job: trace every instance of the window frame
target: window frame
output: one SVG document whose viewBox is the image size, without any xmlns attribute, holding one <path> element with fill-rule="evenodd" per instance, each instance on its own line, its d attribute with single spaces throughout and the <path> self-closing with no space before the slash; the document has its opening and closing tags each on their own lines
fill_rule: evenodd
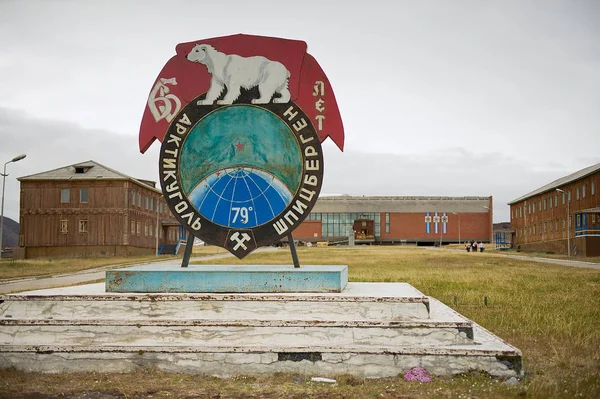
<svg viewBox="0 0 600 399">
<path fill-rule="evenodd" d="M 89 203 L 89 189 L 87 188 L 79 188 L 79 202 L 82 203 Z M 83 193 L 85 193 L 85 202 L 83 199 Z"/>
<path fill-rule="evenodd" d="M 67 219 L 61 219 L 60 221 L 60 225 L 59 230 L 60 228 L 60 234 L 68 234 L 68 225 L 69 220 Z"/>
<path fill-rule="evenodd" d="M 60 200 L 61 204 L 71 203 L 70 202 L 70 188 L 61 188 L 60 195 Z M 65 199 L 65 193 L 67 198 Z"/>
<path fill-rule="evenodd" d="M 88 233 L 89 224 L 87 219 L 80 219 L 78 224 L 79 226 L 78 232 L 81 233 Z"/>
</svg>

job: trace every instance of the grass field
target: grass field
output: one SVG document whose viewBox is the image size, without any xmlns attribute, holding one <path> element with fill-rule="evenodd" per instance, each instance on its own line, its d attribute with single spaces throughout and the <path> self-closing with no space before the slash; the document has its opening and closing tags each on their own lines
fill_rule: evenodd
<svg viewBox="0 0 600 399">
<path fill-rule="evenodd" d="M 176 258 L 176 256 L 162 255 L 158 258 L 154 255 L 142 255 L 140 256 L 118 257 L 88 258 L 37 259 L 25 260 L 3 259 L 0 263 L 0 281 L 36 277 L 34 278 L 46 277 L 58 274 L 64 274 L 78 272 L 95 268 L 109 267 L 113 266 L 118 267 L 145 262 L 153 262 L 159 260 L 168 260 Z M 213 246 L 193 246 L 192 257 L 228 253 L 224 249 Z"/>
<path fill-rule="evenodd" d="M 11 370 L 0 371 L 0 397 L 37 392 L 55 395 L 90 391 L 123 395 L 105 397 L 205 397 L 306 398 L 493 398 L 516 397 L 543 398 L 600 398 L 600 271 L 510 259 L 491 253 L 479 253 L 403 247 L 309 248 L 299 249 L 300 264 L 348 264 L 350 281 L 408 282 L 427 295 L 433 296 L 522 350 L 526 378 L 513 387 L 479 374 L 458 376 L 454 378 L 436 378 L 429 384 L 409 383 L 401 379 L 365 380 L 349 376 L 337 376 L 338 383 L 334 385 L 313 384 L 305 377 L 293 375 L 277 375 L 259 378 L 243 376 L 227 380 L 198 376 L 166 374 L 152 369 L 129 374 L 31 375 Z M 277 252 L 254 254 L 242 262 L 229 257 L 219 262 L 230 264 L 274 264 L 291 263 L 289 251 L 283 249 Z"/>
</svg>

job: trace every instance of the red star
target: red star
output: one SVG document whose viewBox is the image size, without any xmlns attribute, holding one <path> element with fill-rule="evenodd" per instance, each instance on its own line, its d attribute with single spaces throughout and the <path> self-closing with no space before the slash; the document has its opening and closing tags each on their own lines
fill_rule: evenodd
<svg viewBox="0 0 600 399">
<path fill-rule="evenodd" d="M 236 149 L 241 151 L 242 149 L 243 151 L 244 145 L 245 144 L 241 144 L 239 140 L 237 144 L 235 144 Z"/>
</svg>

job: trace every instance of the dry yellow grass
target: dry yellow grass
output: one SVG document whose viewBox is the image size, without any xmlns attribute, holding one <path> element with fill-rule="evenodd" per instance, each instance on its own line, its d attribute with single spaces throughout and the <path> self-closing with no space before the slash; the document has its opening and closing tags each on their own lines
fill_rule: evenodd
<svg viewBox="0 0 600 399">
<path fill-rule="evenodd" d="M 170 374 L 149 370 L 124 375 L 92 373 L 84 374 L 34 375 L 9 370 L 0 371 L 0 398 L 35 392 L 76 394 L 87 390 L 116 393 L 131 397 L 303 398 L 307 397 L 328 398 L 497 398 L 525 396 L 531 398 L 600 398 L 600 271 L 509 259 L 492 254 L 402 247 L 310 248 L 299 249 L 300 264 L 348 264 L 351 281 L 407 281 L 427 295 L 435 297 L 487 328 L 523 351 L 526 378 L 516 386 L 507 386 L 498 381 L 479 374 L 437 379 L 428 384 L 407 383 L 401 379 L 365 380 L 349 376 L 338 376 L 338 384 L 331 386 L 312 384 L 304 377 L 293 375 L 279 375 L 260 377 L 240 377 L 227 380 L 220 380 L 208 377 Z M 285 248 L 276 252 L 253 254 L 243 261 L 228 258 L 220 262 L 231 264 L 291 264 L 290 252 Z M 482 300 L 488 296 L 488 307 Z"/>
</svg>

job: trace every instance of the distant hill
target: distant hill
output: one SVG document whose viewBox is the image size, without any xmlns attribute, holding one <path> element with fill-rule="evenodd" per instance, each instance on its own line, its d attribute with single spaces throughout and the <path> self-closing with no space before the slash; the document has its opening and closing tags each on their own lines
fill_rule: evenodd
<svg viewBox="0 0 600 399">
<path fill-rule="evenodd" d="M 18 243 L 19 225 L 17 222 L 7 217 L 4 217 L 3 228 L 3 238 L 2 243 L 4 247 L 16 247 Z"/>
</svg>

